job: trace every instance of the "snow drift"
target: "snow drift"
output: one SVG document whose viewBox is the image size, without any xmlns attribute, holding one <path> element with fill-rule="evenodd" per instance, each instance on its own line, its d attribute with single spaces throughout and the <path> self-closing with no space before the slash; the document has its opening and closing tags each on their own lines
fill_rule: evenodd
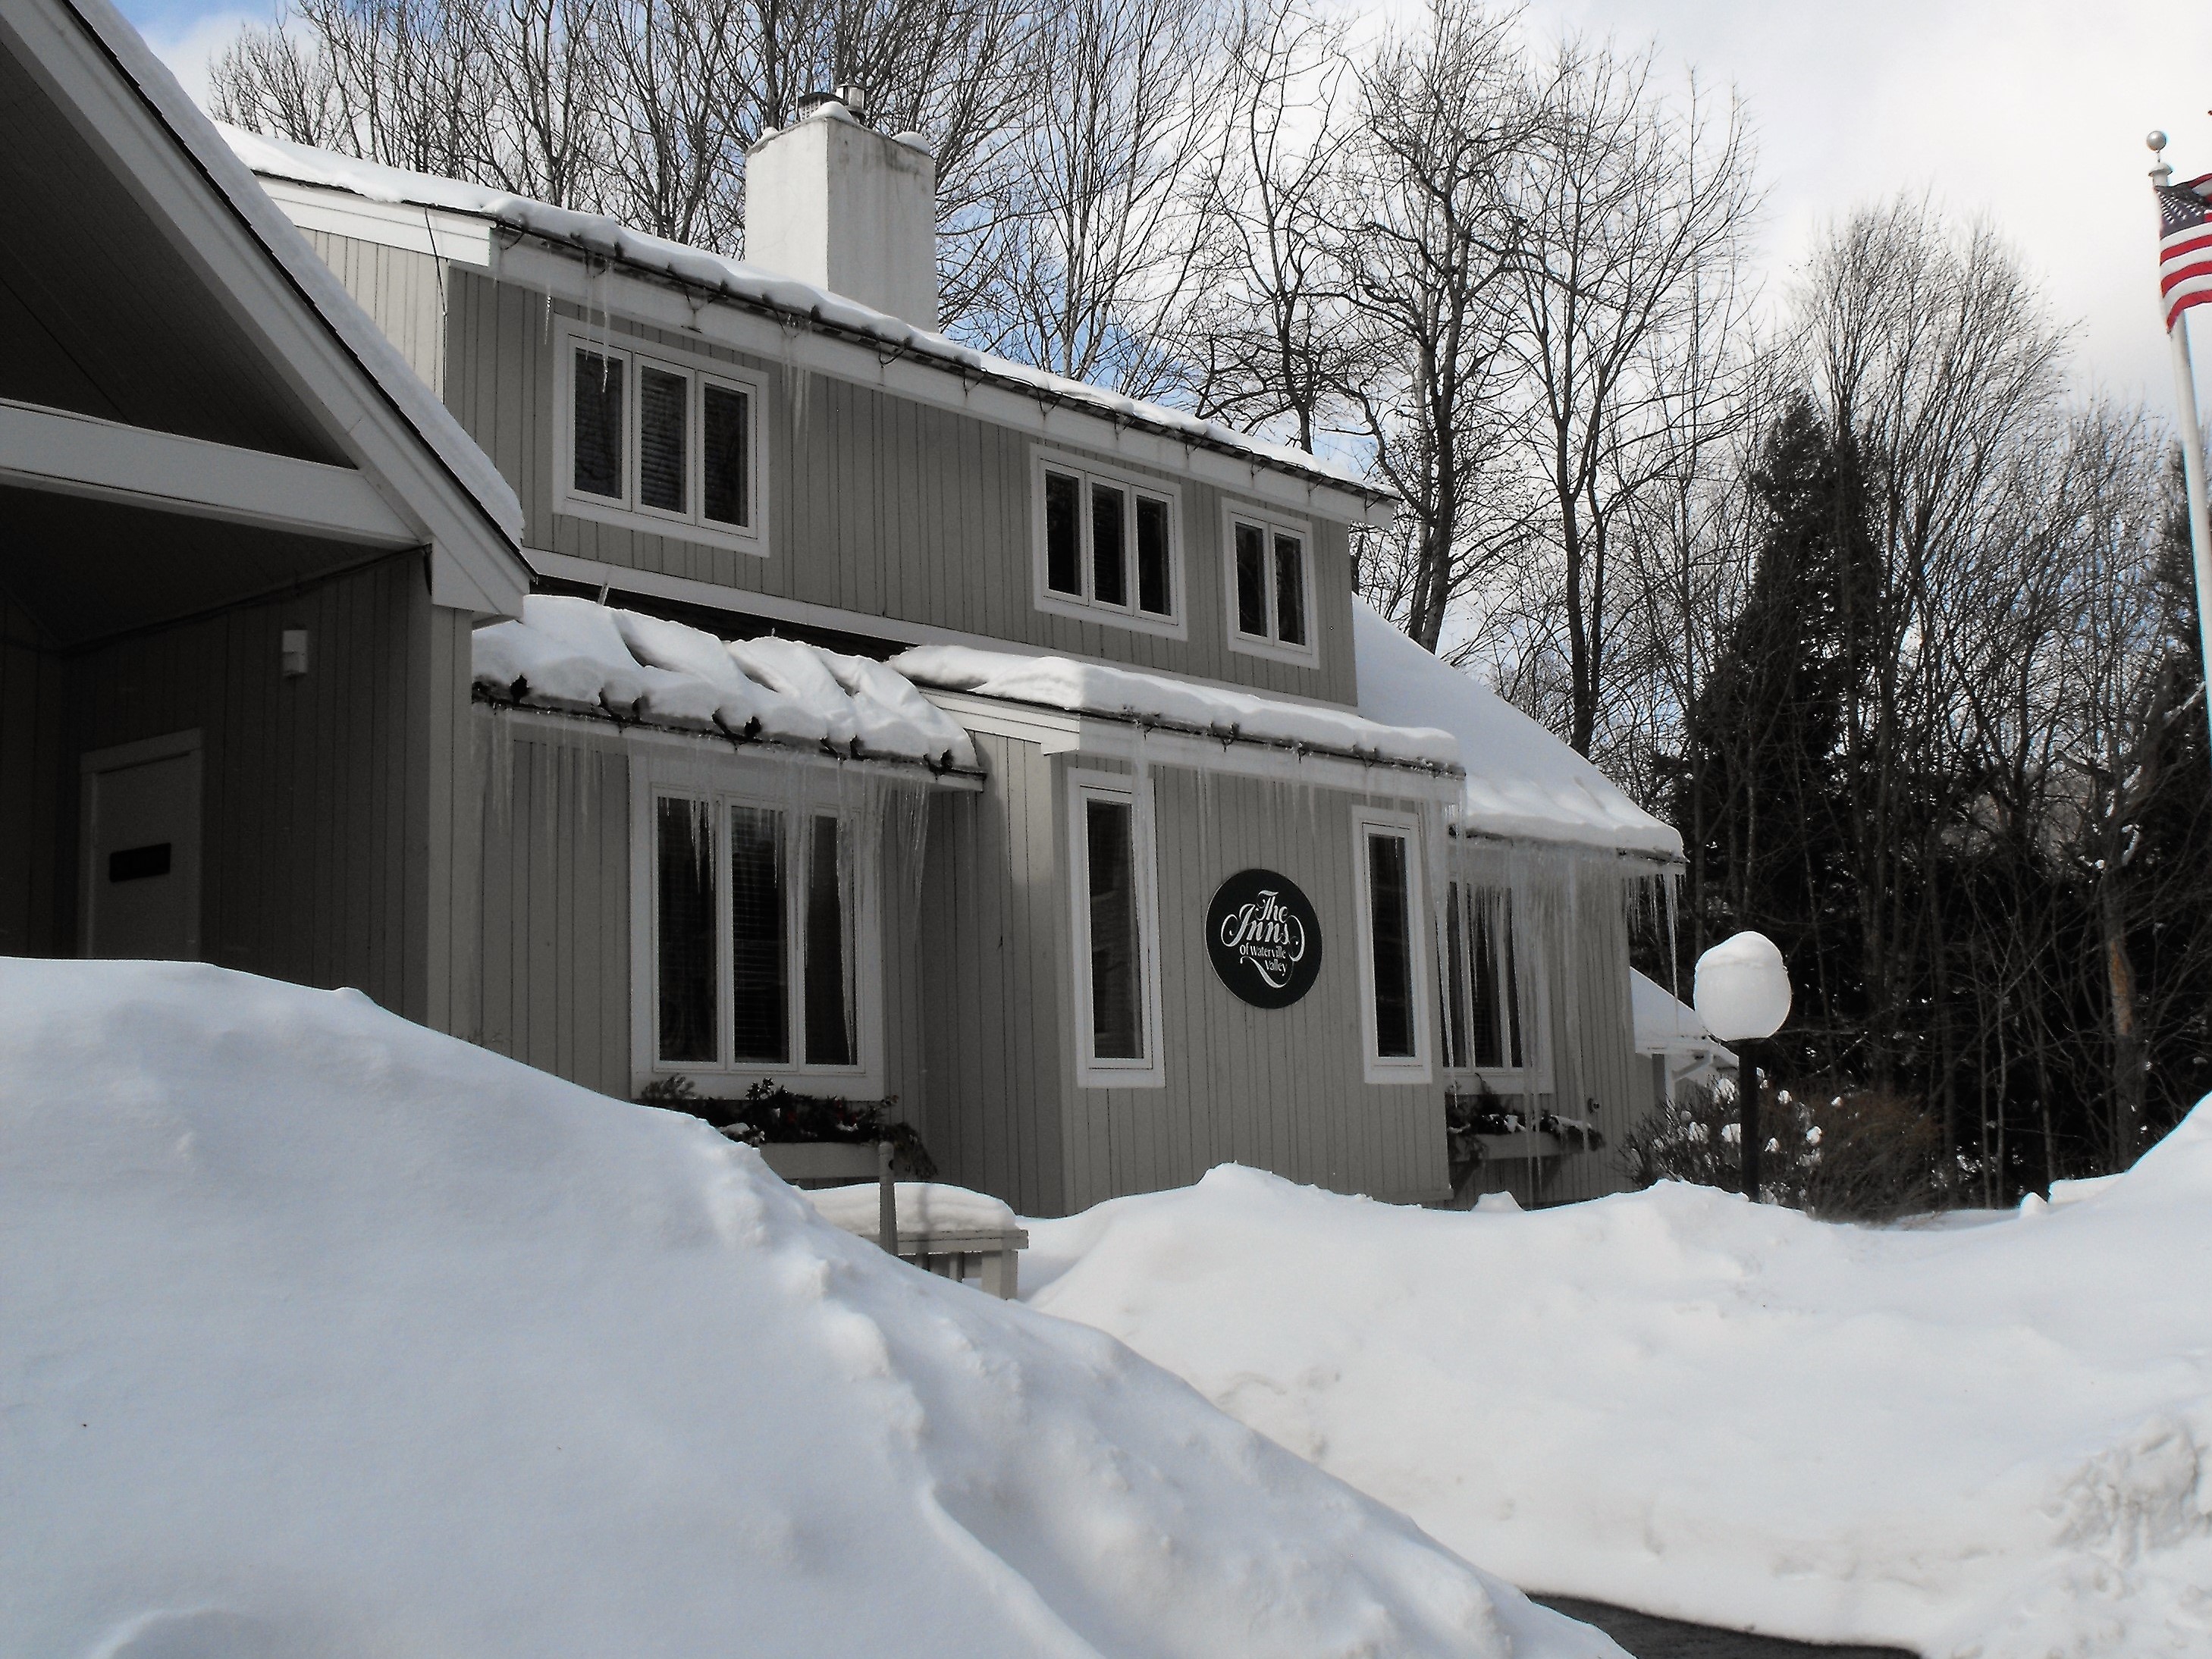
<svg viewBox="0 0 2212 1659">
<path fill-rule="evenodd" d="M 2212 1103 L 2125 1175 L 2008 1217 L 1881 1231 L 1834 1225 L 1680 1184 L 1547 1212 L 1423 1213 L 1322 1193 L 1244 1170 L 1218 1169 L 1193 1189 L 1120 1200 L 1066 1221 L 1035 1223 L 1025 1273 L 1035 1305 L 1106 1328 L 1267 1435 L 1411 1516 L 1435 1537 L 1528 1588 L 1812 1639 L 1892 1642 L 1948 1659 L 2212 1653 Z"/>
<path fill-rule="evenodd" d="M 201 965 L 0 962 L 0 1459 L 6 1474 L 7 1548 L 0 1551 L 0 1650 L 112 1659 L 248 1659 L 273 1655 L 1131 1654 L 1616 1655 L 1610 1643 L 1498 1587 L 1392 1514 L 1238 1425 L 1109 1338 L 915 1273 L 828 1226 L 745 1150 L 686 1118 L 612 1102 L 383 1013 L 356 993 L 314 993 Z"/>
</svg>

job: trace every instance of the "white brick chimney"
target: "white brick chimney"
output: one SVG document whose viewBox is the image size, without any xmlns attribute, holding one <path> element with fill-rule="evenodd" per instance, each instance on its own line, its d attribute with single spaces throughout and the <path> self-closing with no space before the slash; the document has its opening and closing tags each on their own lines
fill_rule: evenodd
<svg viewBox="0 0 2212 1659">
<path fill-rule="evenodd" d="M 934 233 L 934 163 L 919 134 L 883 135 L 856 118 L 855 107 L 865 112 L 865 94 L 847 87 L 836 96 L 814 94 L 801 103 L 805 112 L 795 125 L 769 134 L 750 150 L 747 163 L 744 258 L 749 264 L 813 284 L 931 331 L 938 326 Z"/>
</svg>

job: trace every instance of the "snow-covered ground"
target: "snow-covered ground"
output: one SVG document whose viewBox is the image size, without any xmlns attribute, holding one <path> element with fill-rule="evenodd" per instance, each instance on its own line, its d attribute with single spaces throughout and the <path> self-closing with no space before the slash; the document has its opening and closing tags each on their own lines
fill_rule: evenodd
<svg viewBox="0 0 2212 1659">
<path fill-rule="evenodd" d="M 745 1150 L 685 1118 L 611 1102 L 383 1013 L 355 993 L 319 994 L 196 965 L 0 962 L 0 1652 L 76 1659 L 309 1659 L 309 1656 L 559 1656 L 1437 1655 L 1601 1659 L 1617 1648 L 1471 1570 L 1399 1516 L 1280 1450 L 1108 1337 L 915 1272 L 829 1226 Z"/>
<path fill-rule="evenodd" d="M 2212 1103 L 2124 1175 L 1978 1224 L 1873 1230 L 1830 1224 L 1680 1184 L 1549 1212 L 1426 1213 L 1328 1194 L 1244 1170 L 1218 1169 L 1192 1189 L 1121 1200 L 1062 1222 L 1035 1223 L 1023 1273 L 1034 1306 L 1102 1328 L 1182 1376 L 1235 1416 L 1397 1509 L 1454 1549 L 1528 1588 L 1814 1640 L 1891 1642 L 1947 1659 L 2212 1654 Z"/>
</svg>

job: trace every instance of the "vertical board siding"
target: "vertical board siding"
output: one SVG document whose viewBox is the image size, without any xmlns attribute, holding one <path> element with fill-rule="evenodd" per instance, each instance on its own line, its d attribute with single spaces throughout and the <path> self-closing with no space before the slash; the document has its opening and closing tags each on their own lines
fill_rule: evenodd
<svg viewBox="0 0 2212 1659">
<path fill-rule="evenodd" d="M 1340 523 L 1313 520 L 1314 618 L 1322 665 L 1316 670 L 1229 651 L 1221 520 L 1225 494 L 1216 486 L 1097 454 L 1102 465 L 1175 483 L 1180 489 L 1188 639 L 1179 641 L 1041 611 L 1032 604 L 1031 457 L 1036 447 L 1089 451 L 666 330 L 593 314 L 464 267 L 445 269 L 449 360 L 442 388 L 448 405 L 519 491 L 533 547 L 754 592 L 1336 702 L 1354 701 L 1347 530 Z M 554 477 L 554 342 L 562 320 L 584 320 L 592 330 L 745 368 L 765 380 L 768 406 L 760 412 L 769 552 L 756 555 L 556 513 Z"/>
<path fill-rule="evenodd" d="M 981 737 L 990 780 L 983 794 L 941 800 L 932 842 L 921 959 L 942 969 L 925 975 L 927 1101 L 921 1127 L 949 1179 L 996 1193 L 1027 1214 L 1063 1214 L 1123 1194 L 1189 1184 L 1218 1163 L 1236 1161 L 1317 1185 L 1396 1200 L 1435 1200 L 1447 1189 L 1441 1084 L 1371 1085 L 1364 1081 L 1356 917 L 1353 794 L 1164 768 L 1152 770 L 1158 870 L 1164 1087 L 1091 1090 L 1074 1086 L 1073 975 L 1065 799 L 1066 768 L 1121 769 L 1091 757 L 1044 757 L 1032 744 Z M 1312 899 L 1322 924 L 1323 967 L 1312 992 L 1292 1009 L 1262 1011 L 1237 1000 L 1214 974 L 1203 935 L 1205 907 L 1227 875 L 1258 865 L 1290 876 Z"/>
<path fill-rule="evenodd" d="M 309 230 L 302 233 L 356 301 L 386 335 L 416 373 L 435 394 L 443 392 L 447 369 L 445 302 L 449 264 L 426 252 L 416 252 L 323 231 Z"/>
<path fill-rule="evenodd" d="M 392 1011 L 428 1018 L 427 818 L 419 811 L 432 759 L 416 657 L 433 621 L 419 555 L 409 554 L 324 581 L 302 592 L 71 653 L 61 666 L 66 703 L 56 868 L 68 872 L 52 948 L 76 950 L 76 769 L 82 752 L 197 727 L 203 732 L 202 952 L 208 961 L 308 985 L 357 987 Z M 280 671 L 280 634 L 291 627 L 309 630 L 311 672 L 288 678 Z"/>
<path fill-rule="evenodd" d="M 631 1096 L 630 1013 L 629 760 L 617 734 L 580 724 L 573 731 L 526 725 L 477 704 L 469 714 L 477 765 L 479 898 L 475 915 L 480 1006 L 477 1040 L 498 1052 L 618 1098 Z"/>
</svg>

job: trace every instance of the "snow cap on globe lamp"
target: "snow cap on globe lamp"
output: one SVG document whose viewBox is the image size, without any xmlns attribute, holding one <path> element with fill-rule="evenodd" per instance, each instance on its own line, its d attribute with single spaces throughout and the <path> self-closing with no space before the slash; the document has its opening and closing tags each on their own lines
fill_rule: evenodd
<svg viewBox="0 0 2212 1659">
<path fill-rule="evenodd" d="M 1758 932 L 1739 933 L 1703 953 L 1695 966 L 1693 1004 L 1712 1035 L 1722 1042 L 1760 1040 L 1771 1036 L 1786 1019 L 1791 1006 L 1791 989 L 1783 956 L 1771 940 Z"/>
</svg>

